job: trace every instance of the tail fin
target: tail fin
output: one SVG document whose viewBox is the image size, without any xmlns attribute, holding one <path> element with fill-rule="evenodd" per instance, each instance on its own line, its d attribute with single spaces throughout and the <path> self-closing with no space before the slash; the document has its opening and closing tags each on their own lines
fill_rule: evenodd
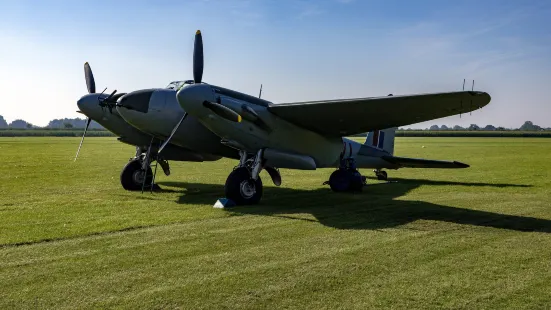
<svg viewBox="0 0 551 310">
<path fill-rule="evenodd" d="M 368 146 L 376 148 L 381 149 L 387 152 L 392 156 L 394 151 L 394 146 L 395 134 L 396 128 L 387 128 L 389 129 L 371 131 L 367 135 L 366 142 L 365 140 L 364 145 L 368 145 Z"/>
</svg>

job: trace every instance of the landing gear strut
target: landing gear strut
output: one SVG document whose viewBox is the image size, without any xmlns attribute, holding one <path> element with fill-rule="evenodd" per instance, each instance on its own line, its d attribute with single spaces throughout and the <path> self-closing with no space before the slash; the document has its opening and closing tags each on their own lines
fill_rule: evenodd
<svg viewBox="0 0 551 310">
<path fill-rule="evenodd" d="M 360 174 L 356 167 L 354 158 L 345 158 L 341 159 L 340 166 L 337 170 L 332 173 L 329 180 L 325 184 L 329 184 L 333 191 L 338 192 L 361 191 L 363 187 L 366 183 L 366 178 Z"/>
<path fill-rule="evenodd" d="M 225 186 L 225 192 L 226 198 L 230 199 L 238 205 L 248 205 L 257 204 L 261 199 L 263 191 L 263 186 L 262 181 L 259 175 L 263 167 L 262 160 L 263 150 L 259 150 L 255 157 L 249 157 L 245 151 L 240 151 L 240 161 L 238 166 L 231 172 L 226 181 Z"/>
</svg>

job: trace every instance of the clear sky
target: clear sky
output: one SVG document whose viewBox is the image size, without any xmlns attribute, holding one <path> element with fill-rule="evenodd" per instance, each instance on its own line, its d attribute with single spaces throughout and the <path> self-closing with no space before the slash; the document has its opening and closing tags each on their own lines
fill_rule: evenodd
<svg viewBox="0 0 551 310">
<path fill-rule="evenodd" d="M 83 72 L 84 61 L 90 61 L 99 91 L 106 87 L 126 92 L 142 88 L 163 87 L 173 80 L 192 79 L 192 54 L 194 34 L 197 29 L 202 29 L 205 49 L 205 82 L 256 95 L 260 84 L 264 83 L 263 98 L 277 103 L 309 100 L 377 96 L 460 90 L 464 77 L 471 88 L 470 80 L 475 79 L 475 89 L 489 92 L 493 98 L 490 105 L 469 115 L 456 116 L 411 126 L 417 128 L 433 124 L 462 125 L 476 124 L 517 127 L 528 119 L 541 126 L 551 127 L 551 1 L 494 0 L 490 1 L 441 1 L 294 0 L 94 1 L 0 0 L 0 113 L 8 122 L 21 118 L 41 127 L 53 118 L 78 117 L 76 101 L 87 92 Z"/>
</svg>

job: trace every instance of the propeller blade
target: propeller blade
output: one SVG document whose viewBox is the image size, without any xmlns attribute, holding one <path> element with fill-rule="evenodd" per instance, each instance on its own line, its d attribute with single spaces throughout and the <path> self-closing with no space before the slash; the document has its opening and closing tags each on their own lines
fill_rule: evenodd
<svg viewBox="0 0 551 310">
<path fill-rule="evenodd" d="M 115 97 L 117 90 L 114 90 L 110 95 L 103 99 L 98 99 L 99 106 L 103 108 L 106 107 L 107 107 L 110 113 L 112 113 L 112 110 L 114 106 L 114 104 L 111 100 L 114 95 Z M 102 93 L 103 95 L 103 92 Z"/>
<path fill-rule="evenodd" d="M 164 142 L 159 149 L 157 153 L 158 154 L 160 154 L 162 151 L 164 149 L 171 139 L 182 123 L 187 116 L 187 111 L 186 113 L 185 111 L 183 116 L 172 131 L 170 135 L 167 140 L 164 141 Z"/>
<path fill-rule="evenodd" d="M 88 128 L 90 124 L 92 119 L 88 117 L 85 129 L 80 143 L 75 157 L 74 161 L 76 161 L 78 156 L 83 143 L 84 138 Z"/>
<path fill-rule="evenodd" d="M 197 30 L 195 37 L 194 45 L 193 62 L 193 71 L 194 83 L 201 83 L 202 79 L 204 63 L 203 46 L 202 36 L 200 30 Z"/>
<path fill-rule="evenodd" d="M 209 109 L 219 116 L 230 121 L 235 122 L 241 122 L 242 118 L 241 115 L 240 115 L 231 109 L 223 105 L 216 103 L 208 101 L 204 101 L 203 106 Z"/>
<path fill-rule="evenodd" d="M 112 101 L 110 102 L 116 102 L 123 96 L 127 94 L 125 93 L 119 93 L 114 95 L 113 95 L 110 100 Z"/>
<path fill-rule="evenodd" d="M 95 82 L 92 71 L 87 61 L 84 65 L 84 70 L 87 87 L 89 93 L 95 93 L 96 91 Z"/>
<path fill-rule="evenodd" d="M 108 108 L 110 113 L 112 113 L 112 109 L 116 106 L 117 106 L 118 99 L 127 94 L 125 93 L 117 93 L 116 94 L 117 90 L 114 90 L 109 96 L 99 102 L 99 105 L 102 107 L 106 107 Z"/>
<path fill-rule="evenodd" d="M 105 102 L 109 102 L 114 95 L 116 94 L 117 90 L 114 90 L 108 97 L 104 99 Z"/>
</svg>

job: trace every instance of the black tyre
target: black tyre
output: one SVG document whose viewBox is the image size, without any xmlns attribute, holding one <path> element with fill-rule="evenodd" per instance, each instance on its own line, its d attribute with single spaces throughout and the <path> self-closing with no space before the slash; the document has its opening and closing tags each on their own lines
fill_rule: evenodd
<svg viewBox="0 0 551 310">
<path fill-rule="evenodd" d="M 126 190 L 133 191 L 137 191 L 142 189 L 144 174 L 144 170 L 142 170 L 142 163 L 138 160 L 132 160 L 124 167 L 122 171 L 120 176 L 120 180 L 122 187 Z M 148 165 L 147 170 L 147 174 L 145 184 L 145 188 L 150 188 L 152 179 L 153 176 L 151 168 Z"/>
<path fill-rule="evenodd" d="M 361 175 L 359 171 L 355 170 L 351 171 L 349 169 L 350 184 L 349 191 L 357 192 L 362 190 L 364 186 L 365 182 L 365 178 Z"/>
<path fill-rule="evenodd" d="M 228 177 L 225 184 L 225 192 L 226 198 L 230 199 L 236 203 L 236 205 L 251 205 L 259 203 L 263 192 L 263 187 L 260 175 L 256 181 L 252 179 L 247 168 L 242 167 L 234 170 Z"/>
<path fill-rule="evenodd" d="M 339 170 L 334 171 L 331 175 L 329 179 L 329 184 L 331 188 L 334 192 L 344 192 L 349 190 L 350 189 L 350 185 L 351 179 L 350 174 L 348 171 L 339 169 Z"/>
<path fill-rule="evenodd" d="M 388 176 L 387 178 L 387 172 L 385 171 L 379 171 L 381 172 L 377 173 L 377 179 L 380 180 L 387 180 Z"/>
</svg>

